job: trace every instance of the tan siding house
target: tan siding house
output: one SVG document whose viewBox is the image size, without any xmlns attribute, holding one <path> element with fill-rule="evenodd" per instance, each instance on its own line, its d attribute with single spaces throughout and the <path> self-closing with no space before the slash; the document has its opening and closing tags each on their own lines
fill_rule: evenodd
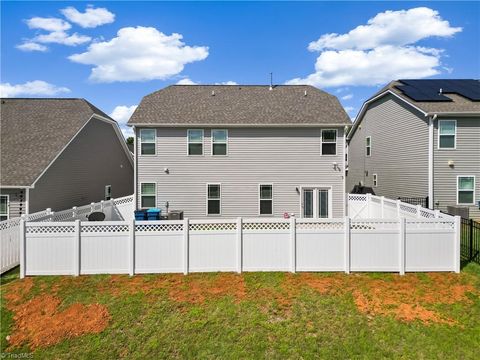
<svg viewBox="0 0 480 360">
<path fill-rule="evenodd" d="M 480 218 L 480 100 L 475 100 L 480 94 L 480 82 L 473 80 L 466 80 L 473 89 L 464 96 L 448 89 L 449 80 L 441 80 L 442 91 L 438 85 L 437 94 L 443 100 L 417 101 L 402 91 L 402 79 L 391 83 L 364 104 L 354 125 L 348 136 L 348 152 L 349 156 L 346 192 L 351 191 L 355 185 L 361 182 L 366 186 L 372 187 L 376 194 L 391 198 L 404 197 L 429 197 L 429 206 L 446 212 L 449 206 L 468 209 L 471 218 Z M 427 89 L 435 85 L 434 80 L 421 80 L 428 84 Z M 439 144 L 440 136 L 438 127 L 442 128 L 442 138 L 443 146 Z M 367 141 L 370 141 L 370 154 L 367 156 Z M 463 80 L 454 80 L 456 85 Z"/>
<path fill-rule="evenodd" d="M 83 99 L 11 99 L 2 99 L 1 116 L 1 181 L 0 188 L 3 210 L 2 219 L 16 217 L 50 208 L 55 211 L 99 201 L 105 199 L 105 187 L 110 185 L 112 197 L 122 197 L 133 193 L 133 159 L 126 146 L 118 126 L 115 121 Z"/>
<path fill-rule="evenodd" d="M 347 116 L 335 97 L 309 86 L 282 86 L 271 89 L 267 86 L 172 86 L 144 98 L 129 122 L 135 129 L 136 190 L 137 208 L 158 207 L 165 212 L 167 201 L 170 210 L 183 210 L 185 217 L 194 218 L 219 217 L 255 217 L 262 216 L 281 217 L 286 213 L 300 217 L 340 217 L 344 215 L 344 173 L 345 125 L 350 124 Z"/>
</svg>

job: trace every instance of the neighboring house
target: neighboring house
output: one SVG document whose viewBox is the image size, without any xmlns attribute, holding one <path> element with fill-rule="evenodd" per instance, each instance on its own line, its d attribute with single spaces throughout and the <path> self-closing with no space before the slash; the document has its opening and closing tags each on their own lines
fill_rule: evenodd
<svg viewBox="0 0 480 360">
<path fill-rule="evenodd" d="M 167 201 L 171 210 L 183 210 L 185 217 L 196 218 L 208 217 L 267 216 L 280 217 L 287 213 L 300 217 L 342 217 L 345 212 L 344 154 L 345 142 L 344 130 L 351 122 L 336 97 L 311 86 L 266 86 L 174 85 L 153 93 L 143 98 L 128 124 L 134 127 L 136 145 L 135 158 L 136 208 L 160 207 L 165 211 Z"/>
<path fill-rule="evenodd" d="M 348 160 L 347 191 L 351 191 L 354 186 L 360 182 L 374 189 L 377 195 L 383 195 L 391 198 L 404 197 L 429 197 L 429 207 L 446 211 L 448 206 L 468 208 L 471 217 L 479 218 L 480 182 L 480 82 L 476 80 L 398 80 L 391 83 L 364 103 L 348 136 Z"/>
<path fill-rule="evenodd" d="M 86 204 L 113 197 L 122 197 L 133 193 L 133 158 L 127 148 L 122 135 L 116 122 L 84 99 L 26 99 L 7 98 L 1 99 L 0 112 L 1 162 L 0 190 L 1 196 L 1 220 L 50 208 L 55 211 Z"/>
</svg>

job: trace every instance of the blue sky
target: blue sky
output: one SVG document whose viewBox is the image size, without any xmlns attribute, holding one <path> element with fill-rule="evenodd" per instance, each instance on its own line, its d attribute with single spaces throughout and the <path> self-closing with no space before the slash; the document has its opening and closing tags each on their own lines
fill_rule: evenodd
<svg viewBox="0 0 480 360">
<path fill-rule="evenodd" d="M 276 84 L 312 84 L 338 96 L 351 117 L 355 116 L 363 101 L 392 78 L 480 78 L 480 4 L 476 2 L 202 2 L 191 3 L 185 2 L 1 2 L 1 88 L 2 96 L 19 97 L 83 97 L 124 123 L 144 95 L 176 82 L 205 84 L 231 82 L 242 84 L 268 84 L 271 71 Z"/>
</svg>

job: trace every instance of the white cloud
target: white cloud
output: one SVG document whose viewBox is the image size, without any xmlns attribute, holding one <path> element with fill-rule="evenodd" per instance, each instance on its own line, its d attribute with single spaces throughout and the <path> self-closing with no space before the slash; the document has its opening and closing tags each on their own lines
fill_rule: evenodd
<svg viewBox="0 0 480 360">
<path fill-rule="evenodd" d="M 34 17 L 26 20 L 27 26 L 31 29 L 39 29 L 54 32 L 65 31 L 71 29 L 71 24 L 61 19 L 57 18 L 50 18 Z"/>
<path fill-rule="evenodd" d="M 348 94 L 346 95 L 341 97 L 342 100 L 349 100 L 353 98 L 353 94 Z"/>
<path fill-rule="evenodd" d="M 116 106 L 110 115 L 110 117 L 117 121 L 119 125 L 124 137 L 127 138 L 133 136 L 133 132 L 132 128 L 126 125 L 126 124 L 137 107 L 139 105 L 134 105 L 130 106 L 120 105 L 121 106 Z"/>
<path fill-rule="evenodd" d="M 348 106 L 344 107 L 344 108 L 347 113 L 350 113 L 354 111 L 355 109 L 355 108 L 351 106 Z"/>
<path fill-rule="evenodd" d="M 38 51 L 43 52 L 47 51 L 49 49 L 45 46 L 28 40 L 22 44 L 16 46 L 17 49 L 28 52 L 34 51 Z"/>
<path fill-rule="evenodd" d="M 324 34 L 316 41 L 309 44 L 308 50 L 320 52 L 315 65 L 315 72 L 304 78 L 297 78 L 290 80 L 286 84 L 308 84 L 320 87 L 333 87 L 353 85 L 377 85 L 401 78 L 422 78 L 439 74 L 441 69 L 441 57 L 444 50 L 414 45 L 417 41 L 431 37 L 450 37 L 462 30 L 458 27 L 451 27 L 448 21 L 442 20 L 438 12 L 428 8 L 422 7 L 407 10 L 389 11 L 378 14 L 365 25 L 358 26 L 346 34 Z"/>
<path fill-rule="evenodd" d="M 184 78 L 180 80 L 175 84 L 180 85 L 196 85 L 199 83 L 195 82 L 189 78 Z"/>
<path fill-rule="evenodd" d="M 41 80 L 34 80 L 36 81 L 31 81 L 21 84 L 13 85 L 9 83 L 0 83 L 0 96 L 3 97 L 31 96 L 37 96 L 41 95 L 46 96 L 52 96 L 57 95 L 63 93 L 67 93 L 71 91 L 65 87 L 59 87 Z"/>
<path fill-rule="evenodd" d="M 234 81 L 226 81 L 224 82 L 218 82 L 214 84 L 216 85 L 238 85 L 238 83 Z"/>
<path fill-rule="evenodd" d="M 449 37 L 462 30 L 460 27 L 451 27 L 448 21 L 442 19 L 437 11 L 431 9 L 426 7 L 419 7 L 407 10 L 393 11 L 385 11 L 368 20 L 367 25 L 360 25 L 346 34 L 341 34 L 332 33 L 323 35 L 316 41 L 310 43 L 308 48 L 312 51 L 320 51 L 324 49 L 334 49 L 338 50 L 349 49 L 356 49 L 363 50 L 370 49 L 385 45 L 404 46 L 432 36 L 443 37 Z"/>
<path fill-rule="evenodd" d="M 115 14 L 112 13 L 105 8 L 95 8 L 89 4 L 86 9 L 84 13 L 80 12 L 75 8 L 71 6 L 61 10 L 62 14 L 70 21 L 74 23 L 79 25 L 84 28 L 93 28 L 102 25 L 114 22 L 115 18 Z"/>
<path fill-rule="evenodd" d="M 120 124 L 125 125 L 128 121 L 133 113 L 136 109 L 138 105 L 134 105 L 130 106 L 120 105 L 121 106 L 116 106 L 110 115 L 110 117 L 117 121 Z"/>
<path fill-rule="evenodd" d="M 61 44 L 69 46 L 74 46 L 82 44 L 91 41 L 91 37 L 75 33 L 71 35 L 63 31 L 54 31 L 56 32 L 51 32 L 47 34 L 42 34 L 35 36 L 32 40 L 32 42 L 49 43 L 54 43 Z"/>
<path fill-rule="evenodd" d="M 187 46 L 181 41 L 182 35 L 175 33 L 167 36 L 153 27 L 127 27 L 119 30 L 116 37 L 108 41 L 92 43 L 86 52 L 72 55 L 68 58 L 75 62 L 93 66 L 90 76 L 90 80 L 97 82 L 136 81 L 144 81 L 156 79 L 164 80 L 180 73 L 188 63 L 203 60 L 208 56 L 208 47 L 200 46 Z"/>
</svg>

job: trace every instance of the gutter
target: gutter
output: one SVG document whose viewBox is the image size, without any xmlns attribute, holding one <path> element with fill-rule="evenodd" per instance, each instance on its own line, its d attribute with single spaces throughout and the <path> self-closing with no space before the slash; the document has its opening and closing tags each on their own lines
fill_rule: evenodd
<svg viewBox="0 0 480 360">
<path fill-rule="evenodd" d="M 434 122 L 437 118 L 437 114 L 432 114 L 434 115 L 429 115 L 428 128 L 428 198 L 429 202 L 428 206 L 430 209 L 434 209 Z"/>
</svg>

